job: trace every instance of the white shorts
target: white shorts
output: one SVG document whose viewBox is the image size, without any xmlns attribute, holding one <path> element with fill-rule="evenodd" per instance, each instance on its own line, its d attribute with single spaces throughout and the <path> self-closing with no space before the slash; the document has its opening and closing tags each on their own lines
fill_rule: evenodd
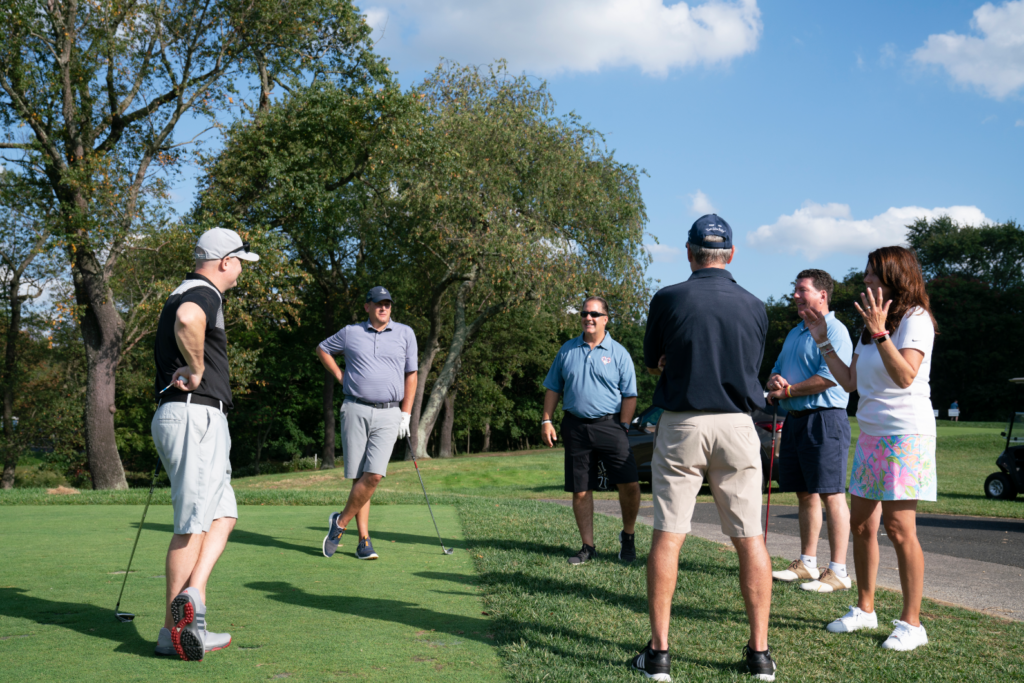
<svg viewBox="0 0 1024 683">
<path fill-rule="evenodd" d="M 231 484 L 231 466 L 229 458 L 231 443 L 226 416 L 217 408 L 181 402 L 168 402 L 158 407 L 151 424 L 152 436 L 163 466 L 170 477 L 175 534 L 191 534 L 209 531 L 213 520 L 225 517 L 237 518 L 237 504 Z"/>
</svg>

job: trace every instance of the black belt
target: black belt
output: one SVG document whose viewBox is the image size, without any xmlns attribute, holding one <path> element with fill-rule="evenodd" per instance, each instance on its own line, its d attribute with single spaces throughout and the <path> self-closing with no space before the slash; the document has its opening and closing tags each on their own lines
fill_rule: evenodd
<svg viewBox="0 0 1024 683">
<path fill-rule="evenodd" d="M 181 393 L 160 399 L 158 406 L 165 403 L 176 402 L 182 402 L 216 408 L 227 414 L 228 410 L 220 400 L 190 393 Z"/>
<path fill-rule="evenodd" d="M 396 407 L 400 407 L 400 402 L 396 401 L 380 403 L 369 402 L 346 394 L 344 399 L 353 401 L 359 404 L 372 407 L 378 409 L 387 409 Z"/>
<path fill-rule="evenodd" d="M 565 410 L 565 415 L 570 415 L 577 420 L 585 424 L 591 424 L 616 419 L 618 414 L 610 414 L 594 418 L 585 418 L 577 416 Z"/>
<path fill-rule="evenodd" d="M 845 410 L 841 408 L 820 407 L 806 410 L 789 410 L 787 413 L 787 417 L 800 418 L 804 417 L 808 415 L 828 410 Z"/>
</svg>

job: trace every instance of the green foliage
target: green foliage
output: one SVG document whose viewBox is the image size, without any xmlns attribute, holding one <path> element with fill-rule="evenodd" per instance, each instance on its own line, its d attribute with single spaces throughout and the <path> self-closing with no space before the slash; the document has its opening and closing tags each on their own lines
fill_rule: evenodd
<svg viewBox="0 0 1024 683">
<path fill-rule="evenodd" d="M 1013 221 L 1002 224 L 977 226 L 959 225 L 946 215 L 933 220 L 919 219 L 908 227 L 907 242 L 914 249 L 926 278 L 933 279 L 957 276 L 980 280 L 996 290 L 1007 291 L 1024 287 L 1024 230 Z"/>
</svg>

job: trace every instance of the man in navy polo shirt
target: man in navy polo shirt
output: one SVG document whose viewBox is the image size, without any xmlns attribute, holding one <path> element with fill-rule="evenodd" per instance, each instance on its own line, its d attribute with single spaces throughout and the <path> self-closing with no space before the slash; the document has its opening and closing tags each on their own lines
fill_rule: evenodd
<svg viewBox="0 0 1024 683">
<path fill-rule="evenodd" d="M 409 437 L 411 411 L 417 384 L 418 349 L 414 331 L 409 327 L 391 320 L 392 295 L 386 288 L 377 286 L 368 292 L 364 306 L 369 320 L 347 326 L 321 343 L 316 350 L 322 366 L 342 384 L 345 397 L 340 413 L 345 477 L 354 481 L 344 510 L 330 514 L 328 532 L 322 543 L 323 556 L 332 557 L 349 522 L 355 517 L 359 536 L 356 559 L 371 560 L 379 558 L 369 537 L 370 500 L 379 482 L 385 475 L 396 439 Z M 344 354 L 346 366 L 344 373 L 333 358 L 338 354 Z"/>
<path fill-rule="evenodd" d="M 573 493 L 573 510 L 582 540 L 582 549 L 567 561 L 574 565 L 584 564 L 596 556 L 593 528 L 593 490 L 598 487 L 598 460 L 603 459 L 611 479 L 617 485 L 624 529 L 619 534 L 620 546 L 619 559 L 630 562 L 636 558 L 634 535 L 640 499 L 637 469 L 626 435 L 636 407 L 637 397 L 635 369 L 629 353 L 606 332 L 608 305 L 602 297 L 590 297 L 584 303 L 581 318 L 583 333 L 561 347 L 544 381 L 546 391 L 541 424 L 541 438 L 550 448 L 558 438 L 551 418 L 561 394 L 563 398 L 562 434 L 565 444 L 565 491 Z"/>
<path fill-rule="evenodd" d="M 689 530 L 696 499 L 705 478 L 716 503 L 723 532 L 730 537 L 738 555 L 740 586 L 751 632 L 745 649 L 748 671 L 759 680 L 774 681 L 775 666 L 768 648 L 767 638 L 772 586 L 771 565 L 762 535 L 760 443 L 749 413 L 765 403 L 758 376 L 768 327 L 765 305 L 737 284 L 727 267 L 735 255 L 731 226 L 714 213 L 699 217 L 687 235 L 687 255 L 692 273 L 688 280 L 659 290 L 651 300 L 644 343 L 645 364 L 651 374 L 660 375 L 652 403 L 665 410 L 658 422 L 652 465 L 652 484 L 654 504 L 654 533 L 646 570 L 652 639 L 632 661 L 632 667 L 657 680 L 669 680 L 668 632 L 682 545 Z"/>
<path fill-rule="evenodd" d="M 828 309 L 835 282 L 827 272 L 808 268 L 797 275 L 793 297 L 800 315 L 810 308 L 818 312 L 828 321 L 828 341 L 818 346 L 803 321 L 790 331 L 768 382 L 769 401 L 776 401 L 788 411 L 782 432 L 779 467 L 780 491 L 797 493 L 799 505 L 799 525 L 802 545 L 801 556 L 785 570 L 773 572 L 773 579 L 789 582 L 805 579 L 800 588 L 815 592 L 830 592 L 849 589 L 852 584 L 846 565 L 849 532 L 849 511 L 845 497 L 847 462 L 851 431 L 846 409 L 850 395 L 836 384 L 824 357 L 833 352 L 849 366 L 854 348 L 848 331 Z M 823 501 L 826 508 L 832 562 L 823 572 L 817 568 L 816 549 L 822 521 L 820 509 Z"/>
</svg>

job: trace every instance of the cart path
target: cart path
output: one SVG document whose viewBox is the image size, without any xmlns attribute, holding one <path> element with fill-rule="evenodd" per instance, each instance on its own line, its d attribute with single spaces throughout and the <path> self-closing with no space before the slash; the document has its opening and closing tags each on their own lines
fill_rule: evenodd
<svg viewBox="0 0 1024 683">
<path fill-rule="evenodd" d="M 925 597 L 1008 618 L 1024 621 L 1024 520 L 944 515 L 918 514 L 918 534 L 925 556 Z M 768 529 L 768 549 L 771 555 L 790 559 L 800 557 L 800 548 L 797 506 L 772 506 Z M 698 503 L 695 507 L 691 534 L 723 544 L 730 542 L 721 529 L 714 503 Z M 877 583 L 881 587 L 899 591 L 900 586 L 895 552 L 880 527 L 880 563 Z M 621 518 L 618 502 L 613 500 L 594 500 L 595 512 Z M 830 554 L 824 522 L 817 552 L 819 566 L 826 565 Z M 653 503 L 643 500 L 638 523 L 653 525 Z M 544 501 L 571 507 L 569 499 L 549 499 Z M 846 561 L 852 573 L 853 562 L 851 542 Z"/>
</svg>

